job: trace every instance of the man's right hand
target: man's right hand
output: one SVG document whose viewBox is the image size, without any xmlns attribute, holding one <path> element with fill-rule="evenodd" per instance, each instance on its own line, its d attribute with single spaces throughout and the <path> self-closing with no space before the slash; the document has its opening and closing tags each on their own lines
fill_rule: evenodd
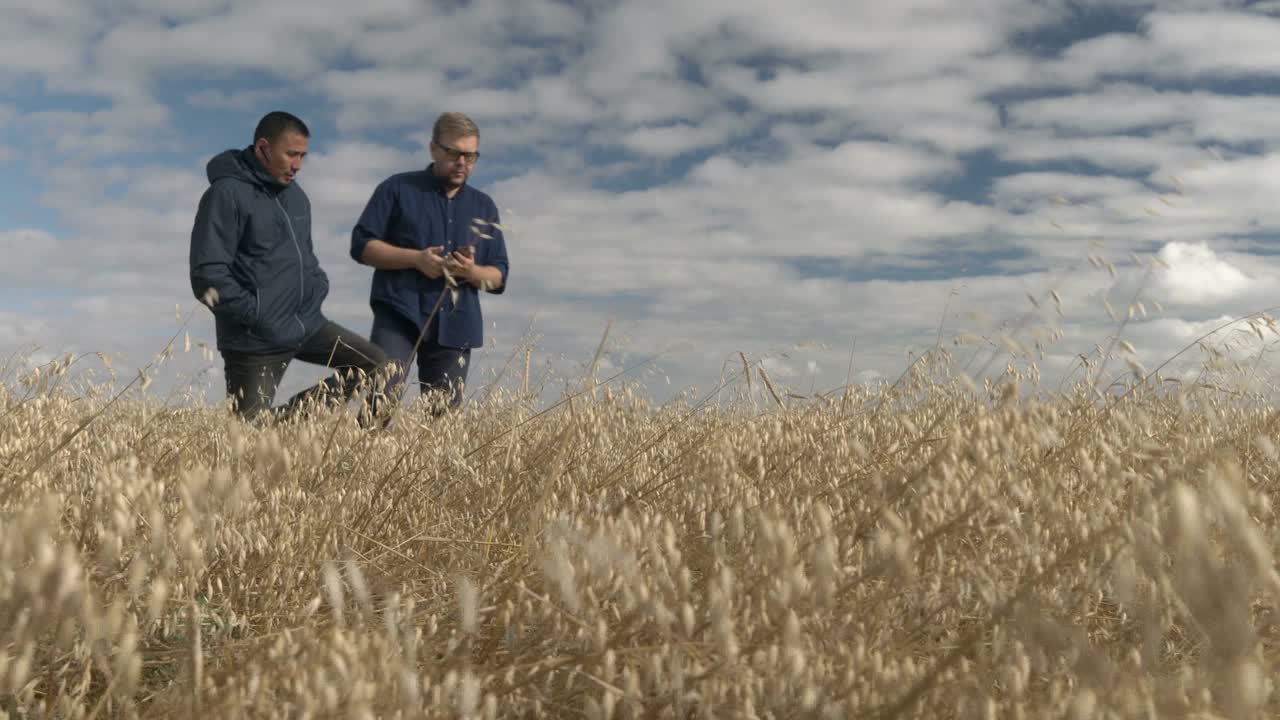
<svg viewBox="0 0 1280 720">
<path fill-rule="evenodd" d="M 443 276 L 445 260 L 443 246 L 435 246 L 419 251 L 415 263 L 416 268 L 424 275 L 431 279 L 437 279 Z"/>
</svg>

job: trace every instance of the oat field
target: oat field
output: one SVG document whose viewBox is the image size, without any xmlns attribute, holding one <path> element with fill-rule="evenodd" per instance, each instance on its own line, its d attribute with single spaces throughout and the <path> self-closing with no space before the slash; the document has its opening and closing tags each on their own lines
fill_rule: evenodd
<svg viewBox="0 0 1280 720">
<path fill-rule="evenodd" d="M 363 431 L 347 412 L 269 428 L 246 427 L 213 408 L 193 409 L 70 389 L 57 362 L 0 386 L 0 709 L 11 718 L 199 717 L 204 718 L 1250 718 L 1275 716 L 1280 577 L 1275 570 L 1278 413 L 1259 398 L 1209 385 L 1134 384 L 1104 393 L 1039 391 L 1014 372 L 976 386 L 922 362 L 893 386 L 799 400 L 741 376 L 720 392 L 652 408 L 623 386 L 605 386 L 549 408 L 500 392 L 442 420 L 408 406 L 387 430 Z"/>
</svg>

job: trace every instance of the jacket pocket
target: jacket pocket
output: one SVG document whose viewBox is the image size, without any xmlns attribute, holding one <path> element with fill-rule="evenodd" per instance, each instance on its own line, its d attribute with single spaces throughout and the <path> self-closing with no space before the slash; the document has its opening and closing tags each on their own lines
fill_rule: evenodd
<svg viewBox="0 0 1280 720">
<path fill-rule="evenodd" d="M 253 298 L 248 302 L 249 307 L 244 310 L 241 314 L 234 319 L 234 324 L 239 326 L 245 331 L 251 335 L 253 335 L 258 325 L 261 311 L 261 298 L 259 289 L 253 286 L 249 286 L 245 288 L 247 295 Z"/>
<path fill-rule="evenodd" d="M 287 346 L 297 344 L 305 333 L 296 316 L 299 310 L 296 287 L 278 283 L 256 289 L 257 305 L 255 319 L 249 330 L 249 334 L 260 340 L 277 345 Z"/>
</svg>

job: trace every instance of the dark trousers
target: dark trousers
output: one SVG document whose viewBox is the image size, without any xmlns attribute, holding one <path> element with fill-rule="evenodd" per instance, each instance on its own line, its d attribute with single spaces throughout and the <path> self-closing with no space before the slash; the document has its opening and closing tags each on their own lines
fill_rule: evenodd
<svg viewBox="0 0 1280 720">
<path fill-rule="evenodd" d="M 434 321 L 418 347 L 417 358 L 419 386 L 423 395 L 436 401 L 443 400 L 439 405 L 454 408 L 461 406 L 464 386 L 470 362 L 470 349 L 460 349 L 442 346 L 437 341 L 438 329 Z M 416 324 L 390 310 L 375 310 L 371 339 L 397 367 L 391 373 L 386 385 L 386 395 L 390 398 L 399 398 L 404 392 L 403 384 L 413 361 L 413 349 L 421 331 Z"/>
<path fill-rule="evenodd" d="M 291 361 L 295 359 L 332 368 L 337 372 L 313 386 L 295 395 L 274 414 L 282 417 L 291 416 L 313 402 L 332 407 L 347 402 L 360 386 L 362 372 L 371 384 L 380 372 L 386 372 L 386 355 L 373 343 L 331 321 L 327 321 L 323 327 L 306 340 L 298 351 L 273 354 L 257 354 L 223 351 L 227 392 L 233 399 L 235 410 L 242 417 L 257 420 L 265 412 L 271 410 L 277 388 Z"/>
</svg>

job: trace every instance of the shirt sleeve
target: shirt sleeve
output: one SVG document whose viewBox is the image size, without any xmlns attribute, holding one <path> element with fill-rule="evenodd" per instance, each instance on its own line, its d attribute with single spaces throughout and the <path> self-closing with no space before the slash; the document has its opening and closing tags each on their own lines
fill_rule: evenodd
<svg viewBox="0 0 1280 720">
<path fill-rule="evenodd" d="M 350 253 L 352 259 L 362 264 L 362 256 L 369 240 L 374 239 L 386 240 L 396 200 L 390 181 L 384 181 L 377 186 L 352 231 Z"/>
<path fill-rule="evenodd" d="M 507 286 L 509 267 L 509 262 L 503 229 L 500 224 L 499 212 L 495 204 L 490 203 L 489 211 L 484 219 L 489 223 L 483 230 L 484 234 L 490 237 L 480 237 L 478 245 L 480 250 L 477 254 L 480 264 L 498 268 L 502 275 L 502 283 L 499 287 L 488 291 L 494 294 L 503 294 Z"/>
</svg>

